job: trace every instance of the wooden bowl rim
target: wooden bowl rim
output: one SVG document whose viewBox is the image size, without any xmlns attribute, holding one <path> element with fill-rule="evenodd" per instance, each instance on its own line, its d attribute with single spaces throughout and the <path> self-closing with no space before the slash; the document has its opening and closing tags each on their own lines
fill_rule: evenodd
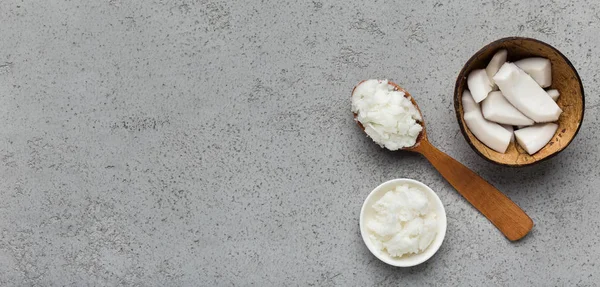
<svg viewBox="0 0 600 287">
<path fill-rule="evenodd" d="M 551 45 L 542 41 L 536 39 L 525 37 L 505 37 L 491 42 L 484 46 L 479 50 L 465 63 L 456 80 L 454 92 L 454 107 L 459 127 L 463 136 L 471 148 L 481 157 L 488 161 L 499 165 L 511 167 L 520 167 L 529 166 L 552 158 L 567 148 L 577 135 L 583 123 L 585 111 L 585 97 L 583 84 L 578 72 L 569 59 L 557 49 Z M 505 42 L 515 41 L 516 40 L 536 42 L 546 46 L 558 53 L 560 56 L 574 72 L 581 90 L 582 105 L 581 120 L 575 132 L 570 140 L 560 149 L 549 155 L 544 158 L 527 163 L 518 163 L 512 164 L 499 162 L 492 159 L 483 154 L 471 141 L 461 120 L 462 118 L 459 109 L 460 102 L 459 87 L 460 83 L 464 80 L 466 69 L 473 62 L 491 46 L 497 44 Z"/>
</svg>

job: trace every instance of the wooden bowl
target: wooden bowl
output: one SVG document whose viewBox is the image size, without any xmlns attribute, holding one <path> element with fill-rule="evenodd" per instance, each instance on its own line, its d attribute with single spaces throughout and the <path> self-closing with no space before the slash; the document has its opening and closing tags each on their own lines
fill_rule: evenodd
<svg viewBox="0 0 600 287">
<path fill-rule="evenodd" d="M 463 135 L 475 152 L 486 160 L 505 166 L 518 167 L 531 165 L 550 158 L 565 149 L 575 137 L 578 132 L 583 120 L 585 106 L 584 99 L 584 90 L 580 77 L 571 62 L 560 52 L 550 45 L 535 39 L 518 37 L 510 37 L 497 40 L 483 47 L 469 59 L 460 72 L 457 78 L 454 94 L 454 106 L 458 122 Z M 495 53 L 502 49 L 506 49 L 508 53 L 507 61 L 513 62 L 520 59 L 534 56 L 547 58 L 551 61 L 552 69 L 552 85 L 547 89 L 556 89 L 561 93 L 557 103 L 563 111 L 558 121 L 558 130 L 549 143 L 535 154 L 530 155 L 515 142 L 510 144 L 507 150 L 504 154 L 495 151 L 487 147 L 472 134 L 466 125 L 463 117 L 462 96 L 463 92 L 467 87 L 467 77 L 472 70 L 485 68 Z"/>
</svg>

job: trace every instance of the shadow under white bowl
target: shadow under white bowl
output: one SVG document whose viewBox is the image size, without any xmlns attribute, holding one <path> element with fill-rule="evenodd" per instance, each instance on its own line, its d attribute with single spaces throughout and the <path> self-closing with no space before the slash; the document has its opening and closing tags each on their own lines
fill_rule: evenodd
<svg viewBox="0 0 600 287">
<path fill-rule="evenodd" d="M 440 199 L 434 191 L 426 185 L 416 180 L 401 178 L 403 179 L 395 179 L 382 183 L 372 191 L 366 199 L 362 207 L 360 215 L 360 229 L 362 237 L 367 247 L 373 255 L 382 261 L 390 265 L 400 267 L 409 267 L 417 265 L 424 262 L 433 256 L 439 249 L 444 239 L 447 226 L 447 221 L 444 207 Z M 375 215 L 372 207 L 385 193 L 393 189 L 400 184 L 406 184 L 410 186 L 416 187 L 424 191 L 428 197 L 433 209 L 436 213 L 437 217 L 438 227 L 437 233 L 434 239 L 428 247 L 423 252 L 416 254 L 405 255 L 401 257 L 391 257 L 388 253 L 381 250 L 377 250 L 369 237 L 369 232 L 367 229 L 365 220 Z"/>
</svg>

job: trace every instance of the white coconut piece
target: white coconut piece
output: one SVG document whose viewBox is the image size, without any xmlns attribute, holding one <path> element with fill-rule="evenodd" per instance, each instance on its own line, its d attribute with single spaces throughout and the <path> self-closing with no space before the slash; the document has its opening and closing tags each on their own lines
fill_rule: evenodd
<svg viewBox="0 0 600 287">
<path fill-rule="evenodd" d="M 501 125 L 502 127 L 511 133 L 511 137 L 510 142 L 514 142 L 515 138 L 514 133 L 514 127 L 511 125 Z"/>
<path fill-rule="evenodd" d="M 544 90 L 534 81 L 532 77 L 527 74 L 513 63 L 505 63 L 494 77 L 496 83 L 504 96 L 510 103 L 527 117 L 537 122 L 551 122 L 557 120 L 562 112 L 560 108 Z"/>
<path fill-rule="evenodd" d="M 510 132 L 500 125 L 486 120 L 483 116 L 480 108 L 478 104 L 476 104 L 470 93 L 465 91 L 462 98 L 463 108 L 466 111 L 463 117 L 466 124 L 471 133 L 484 144 L 490 148 L 498 152 L 503 153 L 505 152 L 510 142 L 513 133 Z"/>
<path fill-rule="evenodd" d="M 549 59 L 538 57 L 534 57 L 530 58 L 527 58 L 514 62 L 516 65 L 528 74 L 543 88 L 549 87 L 551 85 L 552 81 L 551 63 Z"/>
<path fill-rule="evenodd" d="M 481 105 L 483 115 L 485 119 L 501 124 L 510 125 L 530 125 L 534 123 L 534 121 L 528 118 L 522 113 L 509 103 L 500 91 L 491 91 Z"/>
<path fill-rule="evenodd" d="M 548 89 L 550 90 L 546 90 L 546 91 L 551 98 L 556 102 L 558 99 L 560 95 L 559 91 L 556 89 Z"/>
<path fill-rule="evenodd" d="M 506 62 L 507 56 L 507 51 L 506 49 L 502 49 L 495 53 L 494 55 L 488 64 L 485 70 L 488 77 L 492 86 L 492 90 L 498 90 L 497 86 L 493 80 L 493 76 L 497 73 L 501 66 Z"/>
<path fill-rule="evenodd" d="M 473 70 L 468 76 L 467 80 L 467 84 L 472 96 L 476 103 L 483 101 L 487 97 L 488 93 L 492 90 L 490 80 L 487 75 L 485 69 L 479 69 L 477 70 Z"/>
<path fill-rule="evenodd" d="M 463 109 L 463 113 L 466 113 L 474 110 L 479 111 L 480 109 L 479 104 L 478 104 L 474 101 L 470 91 L 466 90 L 463 92 L 462 103 Z"/>
<path fill-rule="evenodd" d="M 558 128 L 558 125 L 554 123 L 541 123 L 543 124 L 538 124 L 518 130 L 514 132 L 516 139 L 520 146 L 524 148 L 530 155 L 534 154 L 544 147 L 552 138 Z"/>
</svg>

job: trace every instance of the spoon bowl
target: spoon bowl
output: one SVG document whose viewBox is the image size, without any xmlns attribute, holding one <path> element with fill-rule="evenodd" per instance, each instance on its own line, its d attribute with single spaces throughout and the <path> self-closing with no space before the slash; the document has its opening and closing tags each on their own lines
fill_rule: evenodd
<svg viewBox="0 0 600 287">
<path fill-rule="evenodd" d="M 388 84 L 394 87 L 394 90 L 404 92 L 404 96 L 409 99 L 421 115 L 422 120 L 418 123 L 424 128 L 417 137 L 416 143 L 412 146 L 403 148 L 403 150 L 415 152 L 422 154 L 459 193 L 470 203 L 477 209 L 501 231 L 505 237 L 512 241 L 518 240 L 524 237 L 533 228 L 533 222 L 529 216 L 516 204 L 494 187 L 478 175 L 457 161 L 433 146 L 428 140 L 424 122 L 424 117 L 416 102 L 409 92 L 389 80 Z M 360 128 L 364 131 L 364 127 L 357 119 L 358 114 L 354 113 L 354 118 Z M 352 91 L 353 95 L 355 88 L 365 81 L 361 81 Z"/>
<path fill-rule="evenodd" d="M 421 117 L 421 121 L 418 121 L 418 124 L 422 126 L 422 130 L 417 137 L 415 144 L 413 146 L 401 148 L 403 149 L 401 150 L 412 151 L 419 145 L 422 140 L 427 140 L 426 126 L 425 125 L 423 114 L 416 102 L 409 92 L 403 88 L 392 81 L 388 81 L 389 85 L 393 86 L 394 91 L 399 91 L 404 93 L 404 97 L 410 100 L 413 105 L 419 113 Z M 365 129 L 361 122 L 357 120 L 358 113 L 353 113 L 354 118 L 359 127 L 364 131 Z M 354 94 L 355 89 L 361 84 L 367 80 L 363 80 L 356 85 L 352 91 L 352 94 Z"/>
</svg>

